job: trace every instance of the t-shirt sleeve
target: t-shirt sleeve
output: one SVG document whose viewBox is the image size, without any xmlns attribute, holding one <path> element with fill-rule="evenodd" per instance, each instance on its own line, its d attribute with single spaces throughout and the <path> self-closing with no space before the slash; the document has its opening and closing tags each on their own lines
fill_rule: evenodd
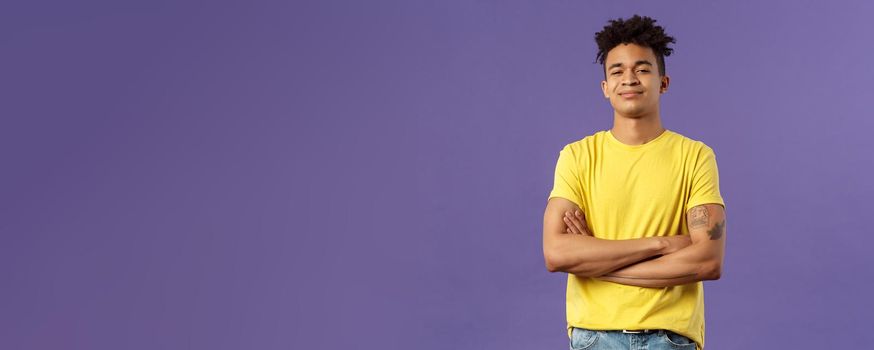
<svg viewBox="0 0 874 350">
<path fill-rule="evenodd" d="M 584 208 L 583 204 L 583 195 L 581 177 L 581 169 L 579 169 L 579 161 L 570 145 L 566 145 L 560 152 L 555 169 L 553 187 L 548 198 L 559 197 L 567 199 L 573 202 L 580 208 Z"/>
<path fill-rule="evenodd" d="M 689 199 L 684 210 L 688 211 L 691 208 L 699 205 L 711 203 L 725 206 L 724 202 L 719 189 L 719 180 L 718 169 L 715 154 L 711 148 L 705 145 L 701 150 L 694 169 L 692 177 L 692 186 Z"/>
</svg>

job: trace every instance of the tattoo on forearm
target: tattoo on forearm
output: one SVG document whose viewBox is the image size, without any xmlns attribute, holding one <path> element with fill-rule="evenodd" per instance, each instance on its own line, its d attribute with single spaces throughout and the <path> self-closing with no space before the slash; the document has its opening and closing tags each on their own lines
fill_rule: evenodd
<svg viewBox="0 0 874 350">
<path fill-rule="evenodd" d="M 723 235 L 725 231 L 725 219 L 720 222 L 715 224 L 708 232 L 708 234 L 711 240 L 716 240 L 720 239 Z"/>
<path fill-rule="evenodd" d="M 709 223 L 709 213 L 705 206 L 697 206 L 692 208 L 690 214 L 690 219 L 689 224 L 690 228 L 695 228 L 706 227 Z"/>
</svg>

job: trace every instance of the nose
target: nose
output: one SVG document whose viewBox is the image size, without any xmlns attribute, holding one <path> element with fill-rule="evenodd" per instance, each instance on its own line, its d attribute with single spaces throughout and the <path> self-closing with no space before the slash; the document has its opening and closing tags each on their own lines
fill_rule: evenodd
<svg viewBox="0 0 874 350">
<path fill-rule="evenodd" d="M 640 82 L 637 78 L 635 72 L 634 74 L 633 70 L 628 70 L 623 75 L 622 80 L 621 82 L 623 86 L 634 86 L 639 84 Z"/>
</svg>

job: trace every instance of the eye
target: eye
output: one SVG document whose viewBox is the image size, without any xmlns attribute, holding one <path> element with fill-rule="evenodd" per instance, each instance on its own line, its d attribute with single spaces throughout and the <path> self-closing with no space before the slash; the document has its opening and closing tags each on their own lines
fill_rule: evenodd
<svg viewBox="0 0 874 350">
<path fill-rule="evenodd" d="M 610 74 L 612 75 L 616 75 L 621 74 L 621 71 L 615 71 Z"/>
<path fill-rule="evenodd" d="M 647 73 L 651 71 L 644 69 L 638 70 L 640 72 Z"/>
</svg>

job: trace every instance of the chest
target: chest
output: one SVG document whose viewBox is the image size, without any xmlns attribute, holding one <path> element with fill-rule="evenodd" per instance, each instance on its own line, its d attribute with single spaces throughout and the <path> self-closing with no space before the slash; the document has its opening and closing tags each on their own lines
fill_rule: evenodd
<svg viewBox="0 0 874 350">
<path fill-rule="evenodd" d="M 686 195 L 688 186 L 688 170 L 682 160 L 666 152 L 652 153 L 620 157 L 603 157 L 592 162 L 584 180 L 586 188 L 584 192 L 589 194 L 589 204 L 601 210 L 614 211 L 636 210 L 657 211 L 669 208 L 676 208 Z"/>
</svg>

